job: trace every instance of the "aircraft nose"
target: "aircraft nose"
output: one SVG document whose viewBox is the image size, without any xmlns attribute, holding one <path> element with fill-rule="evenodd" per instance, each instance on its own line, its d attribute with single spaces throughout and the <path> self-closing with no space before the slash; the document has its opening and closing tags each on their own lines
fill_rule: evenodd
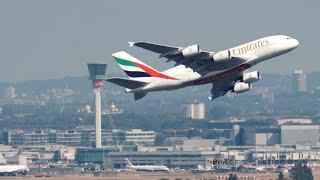
<svg viewBox="0 0 320 180">
<path fill-rule="evenodd" d="M 293 49 L 299 46 L 299 41 L 295 39 L 292 39 L 292 44 L 291 42 L 292 46 Z"/>
</svg>

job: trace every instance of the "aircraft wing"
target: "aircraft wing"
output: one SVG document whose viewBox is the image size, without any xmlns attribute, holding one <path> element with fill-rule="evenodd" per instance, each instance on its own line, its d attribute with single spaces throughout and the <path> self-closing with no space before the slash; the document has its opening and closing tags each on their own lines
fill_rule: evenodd
<svg viewBox="0 0 320 180">
<path fill-rule="evenodd" d="M 130 47 L 135 46 L 151 51 L 159 54 L 163 54 L 168 52 L 171 51 L 179 50 L 181 48 L 179 47 L 169 46 L 163 45 L 152 43 L 140 41 L 141 42 L 129 42 Z"/>
<path fill-rule="evenodd" d="M 181 64 L 186 66 L 201 74 L 204 74 L 200 72 L 203 72 L 207 66 L 214 63 L 212 59 L 213 52 L 202 51 L 200 50 L 199 54 L 195 55 L 194 56 L 185 58 L 181 53 L 184 48 L 185 47 L 177 47 L 158 44 L 140 41 L 141 42 L 129 42 L 130 47 L 135 46 L 151 51 L 158 54 L 161 59 L 163 57 L 168 59 L 166 62 L 174 61 L 176 64 L 174 65 L 179 65 Z"/>
<path fill-rule="evenodd" d="M 221 96 L 224 96 L 228 91 L 232 90 L 233 86 L 234 86 L 234 82 L 230 82 L 227 84 L 221 84 L 223 83 L 216 84 L 212 84 L 212 88 L 210 92 L 210 96 L 207 98 L 211 101 Z"/>
<path fill-rule="evenodd" d="M 237 81 L 241 79 L 241 76 L 242 72 L 235 75 L 231 78 L 228 78 L 218 82 L 212 83 L 212 87 L 210 92 L 210 96 L 207 98 L 211 101 L 221 96 L 223 96 L 228 92 L 232 90 L 233 90 L 234 86 Z"/>
</svg>

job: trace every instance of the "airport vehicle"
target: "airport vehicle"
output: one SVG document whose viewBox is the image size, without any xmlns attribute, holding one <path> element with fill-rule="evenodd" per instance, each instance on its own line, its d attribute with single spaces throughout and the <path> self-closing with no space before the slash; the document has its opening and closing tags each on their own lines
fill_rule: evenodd
<svg viewBox="0 0 320 180">
<path fill-rule="evenodd" d="M 105 80 L 126 88 L 125 91 L 128 93 L 133 93 L 135 100 L 143 98 L 147 93 L 152 91 L 171 90 L 181 88 L 188 86 L 194 86 L 212 83 L 212 88 L 210 92 L 209 101 L 224 95 L 228 92 L 241 93 L 248 91 L 252 89 L 252 83 L 258 81 L 261 77 L 259 71 L 247 71 L 253 66 L 263 61 L 286 53 L 296 48 L 300 44 L 297 40 L 288 36 L 282 35 L 275 35 L 261 38 L 232 48 L 216 52 L 202 51 L 197 44 L 185 47 L 176 47 L 157 44 L 146 42 L 129 42 L 130 46 L 136 46 L 156 53 L 163 57 L 167 59 L 167 62 L 172 61 L 176 63 L 174 67 L 164 71 L 160 72 L 142 62 L 136 58 L 123 51 L 112 54 L 116 61 L 129 77 L 129 79 L 115 77 Z"/>
<path fill-rule="evenodd" d="M 165 166 L 161 165 L 133 165 L 129 159 L 128 158 L 124 158 L 124 165 L 125 169 L 129 170 L 138 171 L 157 172 L 155 171 L 169 172 L 169 168 Z"/>
</svg>

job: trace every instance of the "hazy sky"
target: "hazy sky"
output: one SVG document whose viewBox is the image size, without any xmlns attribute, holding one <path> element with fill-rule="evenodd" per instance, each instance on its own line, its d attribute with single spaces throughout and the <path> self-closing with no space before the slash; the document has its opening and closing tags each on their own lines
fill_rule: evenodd
<svg viewBox="0 0 320 180">
<path fill-rule="evenodd" d="M 165 64 L 163 59 L 158 59 L 156 54 L 143 51 L 137 48 L 129 49 L 127 41 L 136 41 L 141 40 L 178 46 L 185 46 L 198 43 L 201 49 L 215 51 L 221 50 L 265 36 L 279 34 L 285 34 L 300 40 L 300 45 L 296 50 L 255 67 L 263 73 L 276 73 L 287 74 L 298 68 L 310 72 L 319 70 L 320 62 L 318 54 L 319 50 L 320 14 L 320 0 L 308 1 L 292 0 L 238 1 L 234 0 L 182 1 L 165 0 L 153 1 L 148 0 L 142 1 L 135 1 L 107 0 L 103 1 L 93 0 L 82 1 L 78 0 L 54 0 L 50 1 L 36 0 L 23 1 L 13 0 L 2 0 L 0 6 L 0 82 L 55 78 L 67 76 L 87 75 L 86 62 L 91 61 L 108 62 L 108 72 L 121 71 L 111 57 L 112 53 L 121 50 L 129 51 L 135 56 L 158 69 L 163 70 L 173 64 Z"/>
</svg>

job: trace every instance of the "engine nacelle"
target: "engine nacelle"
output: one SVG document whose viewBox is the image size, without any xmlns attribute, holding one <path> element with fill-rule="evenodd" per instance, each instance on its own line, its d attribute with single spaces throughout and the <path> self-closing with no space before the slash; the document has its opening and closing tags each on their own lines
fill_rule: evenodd
<svg viewBox="0 0 320 180">
<path fill-rule="evenodd" d="M 183 57 L 188 58 L 188 57 L 192 57 L 199 54 L 200 53 L 200 49 L 198 45 L 196 44 L 189 46 L 183 49 L 182 48 L 181 54 L 182 52 Z"/>
<path fill-rule="evenodd" d="M 257 81 L 261 79 L 260 73 L 258 71 L 254 71 L 252 72 L 248 72 L 243 74 L 243 80 L 241 81 L 248 83 L 256 82 Z"/>
<path fill-rule="evenodd" d="M 215 62 L 230 60 L 231 59 L 231 55 L 229 50 L 223 50 L 225 51 L 220 51 L 214 54 L 213 55 L 212 57 Z"/>
<path fill-rule="evenodd" d="M 242 93 L 248 91 L 252 89 L 252 87 L 250 83 L 240 82 L 236 82 L 238 83 L 235 83 L 233 90 L 233 92 L 238 93 Z"/>
</svg>

